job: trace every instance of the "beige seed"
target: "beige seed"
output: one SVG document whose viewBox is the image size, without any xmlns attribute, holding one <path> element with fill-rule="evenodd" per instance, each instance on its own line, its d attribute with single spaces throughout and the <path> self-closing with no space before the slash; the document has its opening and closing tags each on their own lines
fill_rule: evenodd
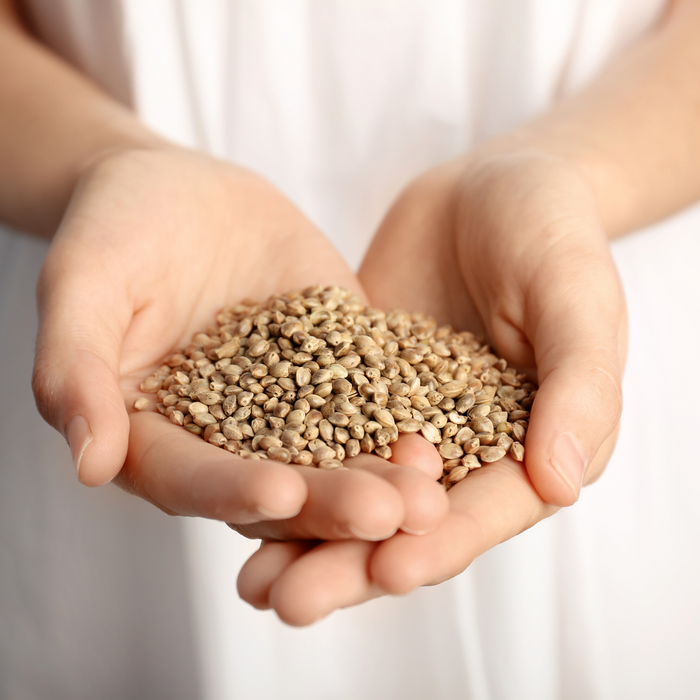
<svg viewBox="0 0 700 700">
<path fill-rule="evenodd" d="M 512 430 L 511 434 L 514 440 L 522 443 L 525 438 L 525 428 L 521 425 L 516 423 L 512 425 Z"/>
<path fill-rule="evenodd" d="M 298 454 L 294 456 L 292 460 L 294 464 L 305 466 L 311 465 L 313 461 L 313 457 L 312 453 L 306 450 L 301 450 Z"/>
<path fill-rule="evenodd" d="M 447 425 L 448 421 L 447 416 L 440 412 L 433 416 L 430 421 L 436 428 L 441 429 Z"/>
<path fill-rule="evenodd" d="M 423 436 L 430 442 L 436 444 L 442 440 L 442 436 L 440 430 L 436 426 L 429 422 L 424 422 L 421 426 L 420 430 Z"/>
<path fill-rule="evenodd" d="M 341 427 L 346 427 L 349 422 L 349 417 L 343 413 L 337 412 L 333 412 L 328 418 L 328 422 L 334 426 Z"/>
<path fill-rule="evenodd" d="M 467 467 L 470 469 L 475 469 L 481 467 L 482 465 L 478 458 L 475 454 L 466 454 L 461 460 L 462 465 Z"/>
<path fill-rule="evenodd" d="M 134 401 L 133 405 L 133 409 L 137 411 L 142 411 L 148 408 L 149 404 L 148 398 L 140 397 Z"/>
<path fill-rule="evenodd" d="M 389 410 L 383 409 L 375 410 L 373 415 L 373 419 L 380 424 L 384 428 L 390 427 L 395 425 L 395 421 Z"/>
<path fill-rule="evenodd" d="M 251 345 L 247 350 L 247 354 L 251 357 L 260 357 L 264 355 L 268 352 L 270 345 L 267 340 L 258 340 Z"/>
<path fill-rule="evenodd" d="M 473 438 L 475 433 L 468 427 L 462 427 L 459 431 L 454 438 L 454 442 L 459 445 L 462 445 Z"/>
<path fill-rule="evenodd" d="M 168 416 L 170 420 L 173 424 L 180 425 L 184 425 L 184 415 L 181 411 L 177 410 L 173 410 Z"/>
<path fill-rule="evenodd" d="M 446 443 L 442 443 L 438 445 L 438 451 L 443 458 L 444 459 L 448 460 L 461 458 L 464 453 L 462 447 L 451 442 Z"/>
<path fill-rule="evenodd" d="M 487 418 L 478 417 L 471 420 L 469 427 L 476 433 L 484 432 L 493 434 L 494 430 L 494 427 L 492 422 Z"/>
<path fill-rule="evenodd" d="M 198 401 L 206 405 L 210 406 L 223 403 L 224 398 L 223 395 L 218 392 L 212 391 L 202 391 L 198 393 Z"/>
<path fill-rule="evenodd" d="M 499 447 L 482 447 L 479 451 L 479 457 L 483 463 L 489 463 L 497 461 L 503 458 L 507 451 Z"/>
<path fill-rule="evenodd" d="M 202 436 L 205 441 L 209 441 L 212 435 L 217 434 L 215 433 L 220 433 L 220 427 L 218 423 L 214 423 L 204 427 L 204 431 Z"/>
<path fill-rule="evenodd" d="M 447 474 L 459 475 L 458 469 L 474 469 L 506 452 L 523 458 L 522 444 L 536 388 L 491 352 L 472 333 L 457 333 L 448 326 L 440 327 L 426 315 L 364 308 L 360 300 L 340 288 L 316 285 L 301 293 L 293 292 L 259 303 L 248 300 L 222 311 L 205 333 L 195 334 L 192 346 L 172 354 L 166 363 L 143 384 L 158 394 L 157 410 L 194 433 L 235 454 L 254 460 L 273 458 L 269 450 L 283 450 L 276 455 L 297 464 L 319 463 L 313 452 L 336 462 L 365 450 L 386 457 L 401 432 L 419 432 L 438 446 Z M 446 475 L 441 480 L 446 487 L 453 485 Z"/>
<path fill-rule="evenodd" d="M 360 453 L 361 449 L 359 440 L 352 438 L 345 444 L 346 456 L 347 458 L 351 458 L 356 456 Z"/>
<path fill-rule="evenodd" d="M 516 461 L 521 462 L 524 460 L 524 448 L 522 444 L 518 442 L 513 442 L 510 447 L 509 453 Z"/>
<path fill-rule="evenodd" d="M 334 450 L 326 445 L 321 445 L 312 451 L 314 463 L 318 464 L 320 461 L 328 459 L 336 459 L 336 454 Z"/>
<path fill-rule="evenodd" d="M 375 447 L 375 453 L 382 458 L 387 460 L 392 457 L 392 448 L 387 445 L 383 445 Z"/>
<path fill-rule="evenodd" d="M 259 445 L 261 449 L 266 450 L 275 447 L 283 447 L 283 443 L 280 439 L 270 436 L 264 436 L 260 441 Z"/>
<path fill-rule="evenodd" d="M 318 462 L 318 468 L 325 470 L 335 470 L 346 469 L 340 460 L 333 458 L 324 459 Z"/>
<path fill-rule="evenodd" d="M 226 437 L 222 433 L 218 432 L 213 434 L 208 438 L 208 442 L 213 445 L 217 447 L 223 447 L 227 442 Z"/>
<path fill-rule="evenodd" d="M 468 475 L 469 467 L 465 466 L 458 466 L 450 470 L 450 471 L 446 479 L 446 483 L 453 485 L 464 479 Z"/>
<path fill-rule="evenodd" d="M 193 422 L 199 426 L 203 428 L 209 425 L 217 423 L 217 421 L 215 417 L 208 413 L 200 413 L 193 415 Z"/>
<path fill-rule="evenodd" d="M 145 393 L 157 393 L 161 388 L 163 384 L 163 380 L 157 377 L 149 377 L 142 382 L 140 386 L 141 391 Z"/>
<path fill-rule="evenodd" d="M 411 419 L 407 419 L 398 423 L 396 426 L 401 433 L 415 433 L 421 430 L 423 423 L 417 420 Z"/>
<path fill-rule="evenodd" d="M 472 438 L 465 441 L 462 446 L 466 454 L 476 454 L 478 451 L 481 445 L 480 439 L 476 436 Z"/>
<path fill-rule="evenodd" d="M 440 392 L 446 397 L 450 398 L 454 398 L 460 396 L 466 390 L 467 386 L 465 382 L 459 381 L 454 380 L 440 386 Z"/>
<path fill-rule="evenodd" d="M 285 378 L 289 377 L 292 366 L 292 363 L 287 361 L 283 361 L 273 364 L 269 369 L 269 373 L 272 377 L 279 378 Z"/>
<path fill-rule="evenodd" d="M 240 338 L 234 338 L 214 350 L 216 357 L 220 360 L 224 358 L 231 358 L 236 356 L 241 346 Z"/>
<path fill-rule="evenodd" d="M 375 448 L 375 444 L 374 440 L 370 434 L 366 433 L 360 441 L 360 446 L 362 451 L 367 453 L 371 453 Z"/>
<path fill-rule="evenodd" d="M 267 450 L 267 457 L 272 460 L 278 461 L 287 464 L 291 463 L 291 456 L 290 451 L 283 447 L 272 447 Z"/>
<path fill-rule="evenodd" d="M 223 434 L 227 439 L 232 440 L 243 440 L 243 433 L 234 420 L 228 419 L 222 423 L 221 429 Z"/>
<path fill-rule="evenodd" d="M 447 415 L 448 420 L 452 423 L 461 426 L 467 423 L 467 418 L 454 410 L 451 410 Z"/>
</svg>

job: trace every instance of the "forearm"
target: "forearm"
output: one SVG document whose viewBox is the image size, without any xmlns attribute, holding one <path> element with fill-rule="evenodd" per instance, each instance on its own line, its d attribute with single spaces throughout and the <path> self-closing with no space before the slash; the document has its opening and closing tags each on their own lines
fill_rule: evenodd
<svg viewBox="0 0 700 700">
<path fill-rule="evenodd" d="M 85 168 L 102 154 L 118 148 L 145 147 L 158 142 L 158 138 L 146 129 L 131 112 L 37 42 L 25 31 L 7 0 L 0 0 L 0 220 L 20 229 L 48 237 L 53 234 L 62 216 L 76 181 Z"/>
<path fill-rule="evenodd" d="M 700 34 L 700 1 L 686 0 L 674 5 L 662 24 L 615 61 L 581 93 L 563 102 L 543 117 L 496 142 L 496 149 L 538 152 L 569 160 L 579 168 L 593 188 L 605 228 L 612 238 L 662 219 L 700 198 Z"/>
</svg>

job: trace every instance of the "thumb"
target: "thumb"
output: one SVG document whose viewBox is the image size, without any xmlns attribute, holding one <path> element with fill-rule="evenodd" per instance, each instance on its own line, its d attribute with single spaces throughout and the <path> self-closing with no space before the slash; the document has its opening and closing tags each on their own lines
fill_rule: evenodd
<svg viewBox="0 0 700 700">
<path fill-rule="evenodd" d="M 627 340 L 626 311 L 621 285 L 608 251 L 601 256 L 564 265 L 559 261 L 541 274 L 532 287 L 530 306 L 535 326 L 528 335 L 533 341 L 540 385 L 532 407 L 526 442 L 526 466 L 531 481 L 543 500 L 554 505 L 569 506 L 578 499 L 583 482 L 593 481 L 603 470 L 612 450 L 622 409 L 621 383 Z"/>
<path fill-rule="evenodd" d="M 125 460 L 128 442 L 129 423 L 119 382 L 119 354 L 124 331 L 128 323 L 126 312 L 120 315 L 115 299 L 120 297 L 104 268 L 94 264 L 95 257 L 86 262 L 86 251 L 62 253 L 60 249 L 50 251 L 42 270 L 37 289 L 39 312 L 39 325 L 32 385 L 37 406 L 44 419 L 65 436 L 69 444 L 79 481 L 90 486 L 101 485 L 113 479 L 119 472 Z"/>
</svg>

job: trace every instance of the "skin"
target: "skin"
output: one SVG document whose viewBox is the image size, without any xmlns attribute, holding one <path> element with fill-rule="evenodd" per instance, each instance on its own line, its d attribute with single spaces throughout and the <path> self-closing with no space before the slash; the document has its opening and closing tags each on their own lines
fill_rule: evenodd
<svg viewBox="0 0 700 700">
<path fill-rule="evenodd" d="M 626 349 L 625 304 L 606 241 L 666 216 L 700 197 L 700 88 L 699 1 L 673 2 L 662 23 L 606 69 L 589 87 L 536 120 L 418 178 L 403 192 L 382 223 L 357 280 L 305 216 L 259 176 L 166 143 L 27 35 L 8 0 L 0 0 L 0 66 L 22 66 L 0 72 L 0 175 L 9 185 L 0 192 L 0 217 L 17 227 L 54 239 L 39 282 L 40 327 L 34 381 L 36 402 L 46 419 L 69 438 L 81 482 L 94 486 L 112 480 L 167 512 L 224 519 L 245 535 L 266 541 L 240 572 L 239 593 L 256 608 L 273 608 L 288 624 L 306 625 L 338 609 L 387 593 L 402 594 L 462 572 L 476 556 L 577 500 L 582 485 L 599 477 L 613 447 L 621 406 L 620 387 Z M 231 457 L 151 414 L 128 415 L 138 381 L 171 350 L 208 322 L 221 303 L 317 283 L 341 284 L 364 294 L 374 305 L 425 309 L 442 321 L 482 333 L 510 362 L 535 374 L 541 385 L 527 437 L 525 466 L 506 459 L 470 474 L 446 496 L 433 481 L 441 466 L 436 451 L 417 436 L 404 436 L 395 444 L 393 464 L 359 457 L 348 472 L 326 474 L 274 464 L 231 466 Z M 208 244 L 190 255 L 193 232 L 205 230 Z M 223 260 L 245 260 L 235 271 Z"/>
</svg>

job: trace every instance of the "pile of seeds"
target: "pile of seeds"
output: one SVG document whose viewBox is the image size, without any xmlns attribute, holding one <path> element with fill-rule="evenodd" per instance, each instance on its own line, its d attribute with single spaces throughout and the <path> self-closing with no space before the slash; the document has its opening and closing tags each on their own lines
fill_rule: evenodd
<svg viewBox="0 0 700 700">
<path fill-rule="evenodd" d="M 388 459 L 400 433 L 418 433 L 435 445 L 444 462 L 443 484 L 448 488 L 473 470 L 508 454 L 522 462 L 527 421 L 536 389 L 473 334 L 438 325 L 426 314 L 366 308 L 358 297 L 343 288 L 318 286 L 269 298 L 264 304 L 246 300 L 217 314 L 217 325 L 194 335 L 191 344 L 169 358 L 163 366 L 141 384 L 141 391 L 158 394 L 157 409 L 177 425 L 243 458 L 273 460 L 328 469 L 344 468 L 341 461 L 366 451 Z M 142 411 L 148 404 L 140 397 L 133 406 Z"/>
</svg>

